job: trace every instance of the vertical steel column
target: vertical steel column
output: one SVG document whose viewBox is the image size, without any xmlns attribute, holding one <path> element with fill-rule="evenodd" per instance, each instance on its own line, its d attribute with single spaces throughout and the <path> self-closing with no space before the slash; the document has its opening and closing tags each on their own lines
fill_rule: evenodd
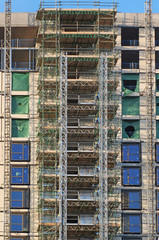
<svg viewBox="0 0 159 240">
<path fill-rule="evenodd" d="M 155 145 L 153 133 L 154 119 L 155 121 L 154 115 L 153 84 L 153 70 L 152 63 L 153 55 L 152 57 L 153 52 L 152 39 L 152 0 L 147 0 L 149 1 L 145 1 L 145 23 L 146 45 L 146 49 L 145 53 L 146 59 L 146 95 L 147 123 L 147 161 L 148 181 L 147 202 L 147 209 L 148 213 L 147 216 L 149 228 L 148 231 L 148 239 L 150 240 L 154 240 L 155 238 L 155 192 L 154 187 L 155 183 L 154 178 L 155 174 L 154 169 L 154 164 L 155 158 L 154 160 L 155 152 L 154 154 Z"/>
<path fill-rule="evenodd" d="M 99 71 L 100 76 L 99 81 L 99 101 L 100 99 L 99 108 L 99 165 L 100 167 L 99 184 L 100 195 L 99 200 L 99 210 L 100 220 L 99 239 L 102 240 L 107 240 L 108 238 L 108 170 L 107 166 L 108 156 L 108 116 L 107 118 L 108 112 L 108 85 L 107 81 L 108 77 L 108 62 L 107 55 L 103 55 L 103 53 L 102 52 L 100 57 L 99 64 L 100 73 Z"/>
<path fill-rule="evenodd" d="M 10 147 L 11 129 L 10 108 L 11 102 L 10 104 L 11 98 L 11 94 L 10 96 L 11 88 L 11 0 L 6 0 L 5 5 L 5 31 L 4 38 L 5 36 L 4 43 L 4 76 L 5 80 L 4 93 L 4 240 L 9 240 L 10 238 Z"/>
<path fill-rule="evenodd" d="M 60 221 L 60 231 L 59 235 L 60 235 L 59 239 L 62 240 L 67 240 L 67 53 L 62 52 L 60 55 L 60 93 L 59 91 L 60 99 L 60 118 L 61 122 L 60 129 L 60 155 L 59 155 L 60 173 L 59 186 L 60 192 L 60 203 L 59 207 L 60 207 L 59 211 Z"/>
</svg>

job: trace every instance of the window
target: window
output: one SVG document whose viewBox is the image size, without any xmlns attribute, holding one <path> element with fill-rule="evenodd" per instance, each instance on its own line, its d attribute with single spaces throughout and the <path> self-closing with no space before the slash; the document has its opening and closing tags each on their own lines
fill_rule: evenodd
<svg viewBox="0 0 159 240">
<path fill-rule="evenodd" d="M 11 184 L 29 184 L 29 167 L 12 167 L 11 170 Z"/>
<path fill-rule="evenodd" d="M 159 168 L 156 168 L 156 185 L 159 186 Z"/>
<path fill-rule="evenodd" d="M 11 148 L 11 160 L 14 161 L 29 161 L 29 144 L 27 143 L 12 143 Z"/>
<path fill-rule="evenodd" d="M 21 237 L 23 238 L 11 238 L 11 240 L 29 240 L 29 237 L 23 237 L 25 238 Z"/>
<path fill-rule="evenodd" d="M 124 223 L 123 221 L 123 229 L 124 233 L 141 233 L 141 215 L 139 214 L 124 214 L 123 219 Z"/>
<path fill-rule="evenodd" d="M 156 208 L 159 209 L 159 191 L 157 191 L 156 194 L 156 200 L 157 198 L 156 205 L 157 205 Z"/>
<path fill-rule="evenodd" d="M 29 208 L 29 191 L 27 190 L 11 190 L 11 208 Z"/>
<path fill-rule="evenodd" d="M 157 144 L 156 147 L 156 162 L 158 162 L 159 164 L 159 144 Z"/>
<path fill-rule="evenodd" d="M 11 231 L 14 232 L 28 232 L 29 228 L 29 215 L 25 213 L 26 214 L 11 214 Z"/>
<path fill-rule="evenodd" d="M 134 144 L 123 144 L 122 147 L 122 161 L 125 162 L 140 162 L 140 144 L 136 144 L 138 143 Z"/>
<path fill-rule="evenodd" d="M 122 209 L 141 209 L 141 191 L 123 190 L 122 195 Z"/>
<path fill-rule="evenodd" d="M 140 168 L 123 168 L 123 179 L 122 177 L 123 181 L 123 185 L 132 185 L 136 186 L 141 185 L 141 175 Z"/>
<path fill-rule="evenodd" d="M 67 216 L 67 223 L 70 224 L 78 224 L 78 216 Z"/>
<path fill-rule="evenodd" d="M 157 215 L 157 233 L 159 233 L 159 215 Z"/>
<path fill-rule="evenodd" d="M 131 237 L 125 237 L 121 239 L 124 240 L 141 240 L 141 238 L 139 238 L 133 237 L 135 238 Z"/>
</svg>

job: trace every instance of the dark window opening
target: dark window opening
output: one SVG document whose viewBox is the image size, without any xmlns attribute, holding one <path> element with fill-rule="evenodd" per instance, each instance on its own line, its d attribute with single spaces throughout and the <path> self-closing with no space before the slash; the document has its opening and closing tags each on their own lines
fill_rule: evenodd
<svg viewBox="0 0 159 240">
<path fill-rule="evenodd" d="M 122 69 L 139 69 L 139 51 L 122 51 Z"/>
<path fill-rule="evenodd" d="M 159 28 L 155 28 L 155 46 L 159 46 Z"/>
<path fill-rule="evenodd" d="M 78 99 L 68 99 L 68 104 L 78 104 Z"/>
<path fill-rule="evenodd" d="M 67 219 L 67 223 L 70 224 L 78 224 L 78 216 L 68 216 Z"/>
<path fill-rule="evenodd" d="M 156 86 L 158 92 L 159 90 L 159 79 L 156 80 Z"/>
<path fill-rule="evenodd" d="M 139 46 L 139 28 L 122 28 L 121 31 L 121 35 L 122 43 L 121 41 L 122 46 Z"/>
<path fill-rule="evenodd" d="M 78 151 L 78 145 L 76 144 L 71 143 L 73 144 L 69 143 L 68 143 L 67 150 L 70 151 L 68 150 L 73 151 Z"/>
<path fill-rule="evenodd" d="M 68 167 L 67 172 L 68 175 L 78 175 L 78 167 Z"/>
<path fill-rule="evenodd" d="M 156 69 L 159 69 L 159 51 L 156 51 L 155 54 L 155 61 Z"/>
<path fill-rule="evenodd" d="M 125 129 L 126 134 L 131 138 L 134 133 L 135 129 L 134 126 L 127 126 Z"/>
<path fill-rule="evenodd" d="M 132 91 L 135 91 L 137 84 L 137 80 L 123 80 L 123 87 Z"/>
</svg>

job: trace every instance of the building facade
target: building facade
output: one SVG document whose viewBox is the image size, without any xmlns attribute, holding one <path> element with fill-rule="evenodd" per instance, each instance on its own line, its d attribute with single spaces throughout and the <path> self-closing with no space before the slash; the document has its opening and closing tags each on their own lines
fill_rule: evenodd
<svg viewBox="0 0 159 240">
<path fill-rule="evenodd" d="M 153 14 L 151 31 L 152 37 L 152 93 L 151 97 L 153 109 L 151 116 L 152 128 L 151 138 L 153 146 L 152 157 L 149 152 L 149 138 L 148 111 L 149 99 L 147 95 L 148 88 L 147 75 L 147 50 L 146 46 L 147 34 L 144 14 L 116 13 L 115 7 L 106 10 L 90 9 L 61 9 L 42 7 L 37 13 L 12 13 L 11 43 L 10 108 L 10 147 L 6 149 L 4 144 L 6 131 L 4 111 L 6 98 L 5 84 L 4 43 L 4 14 L 0 14 L 0 44 L 1 48 L 0 97 L 0 169 L 1 173 L 0 182 L 0 239 L 28 240 L 39 239 L 55 240 L 59 239 L 78 240 L 96 240 L 109 239 L 125 240 L 158 239 L 159 233 L 158 213 L 159 161 L 159 125 L 159 33 L 158 14 Z M 6 172 L 5 154 L 8 150 L 10 157 L 10 170 Z M 8 188 L 5 180 L 5 176 L 10 178 L 10 184 Z M 8 202 L 10 207 L 6 211 L 6 207 Z"/>
</svg>

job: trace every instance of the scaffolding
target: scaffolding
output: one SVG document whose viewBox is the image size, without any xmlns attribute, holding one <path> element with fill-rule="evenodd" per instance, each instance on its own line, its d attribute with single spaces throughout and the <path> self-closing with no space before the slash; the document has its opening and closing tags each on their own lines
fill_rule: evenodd
<svg viewBox="0 0 159 240">
<path fill-rule="evenodd" d="M 10 0 L 6 0 L 5 5 L 5 32 L 4 37 L 5 35 L 4 54 L 4 76 L 5 80 L 4 93 L 4 240 L 9 240 L 10 238 L 10 143 L 11 135 L 10 137 L 11 131 L 10 113 L 11 109 L 11 98 L 10 94 L 11 90 L 11 2 Z"/>
<path fill-rule="evenodd" d="M 67 9 L 68 3 L 65 1 L 61 2 L 49 3 L 42 1 L 40 9 L 37 14 L 37 20 L 39 20 L 39 27 L 37 39 L 37 44 L 39 48 L 37 60 L 37 66 L 39 69 L 39 82 L 38 86 L 39 96 L 38 113 L 39 111 L 39 129 L 38 133 L 39 141 L 37 159 L 39 167 L 39 178 L 38 182 L 39 196 L 39 239 L 43 240 L 90 239 L 96 240 L 113 239 L 115 236 L 120 226 L 116 214 L 117 209 L 120 204 L 116 193 L 115 188 L 119 178 L 116 168 L 116 161 L 119 151 L 119 144 L 116 137 L 120 127 L 119 120 L 116 116 L 118 107 L 118 98 L 116 94 L 116 90 L 118 83 L 118 79 L 116 74 L 113 70 L 117 61 L 117 56 L 114 50 L 116 35 L 114 26 L 116 11 L 116 6 L 110 2 L 106 4 L 102 0 L 95 5 L 88 1 L 90 3 L 77 2 L 77 8 Z M 75 1 L 73 5 L 75 8 Z"/>
<path fill-rule="evenodd" d="M 155 174 L 154 166 L 155 158 L 154 159 L 155 154 L 154 127 L 155 119 L 154 106 L 154 102 L 153 98 L 154 94 L 153 73 L 152 59 L 153 59 L 152 31 L 152 0 L 147 0 L 149 1 L 145 1 L 145 23 L 146 45 L 146 49 L 145 53 L 146 59 L 146 96 L 147 122 L 146 128 L 147 130 L 147 160 L 148 180 L 147 201 L 147 208 L 148 212 L 147 216 L 149 228 L 148 231 L 148 239 L 150 240 L 154 240 L 155 238 L 155 192 L 154 188 L 155 182 L 154 178 Z"/>
</svg>

